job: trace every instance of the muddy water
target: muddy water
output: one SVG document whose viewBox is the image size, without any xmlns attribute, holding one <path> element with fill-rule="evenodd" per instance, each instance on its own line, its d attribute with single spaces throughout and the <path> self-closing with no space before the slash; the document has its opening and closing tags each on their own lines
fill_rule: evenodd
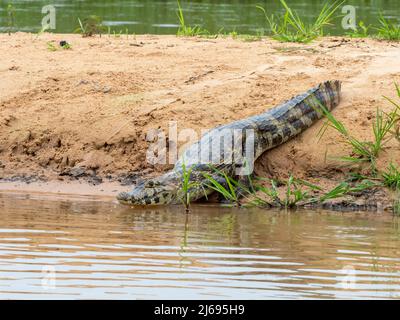
<svg viewBox="0 0 400 320">
<path fill-rule="evenodd" d="M 48 197 L 0 194 L 0 298 L 64 298 L 71 299 L 94 298 L 146 299 L 217 298 L 225 299 L 308 298 L 400 298 L 400 220 L 386 214 L 329 213 L 305 212 L 290 213 L 259 210 L 238 210 L 201 206 L 195 207 L 188 217 L 180 208 L 149 210 L 133 210 L 109 201 L 100 201 L 88 198 L 65 199 Z"/>
</svg>

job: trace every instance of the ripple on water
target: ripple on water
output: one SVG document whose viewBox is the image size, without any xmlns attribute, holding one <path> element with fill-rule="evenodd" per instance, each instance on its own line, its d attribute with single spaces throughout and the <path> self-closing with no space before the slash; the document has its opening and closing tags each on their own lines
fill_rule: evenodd
<svg viewBox="0 0 400 320">
<path fill-rule="evenodd" d="M 156 298 L 262 299 L 267 298 L 295 299 L 306 298 L 399 298 L 400 280 L 398 221 L 392 217 L 368 215 L 343 215 L 335 213 L 300 212 L 291 214 L 259 210 L 240 210 L 211 207 L 194 207 L 189 217 L 182 213 L 179 208 L 135 210 L 118 205 L 90 200 L 42 199 L 0 194 L 0 297 L 17 298 Z"/>
</svg>

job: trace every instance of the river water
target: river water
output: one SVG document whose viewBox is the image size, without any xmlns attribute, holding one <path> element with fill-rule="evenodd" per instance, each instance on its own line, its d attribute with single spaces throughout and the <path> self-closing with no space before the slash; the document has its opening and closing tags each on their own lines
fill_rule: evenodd
<svg viewBox="0 0 400 320">
<path fill-rule="evenodd" d="M 43 17 L 42 8 L 47 5 L 52 4 L 56 9 L 56 28 L 53 32 L 64 33 L 72 33 L 78 26 L 78 18 L 82 19 L 90 15 L 96 15 L 102 17 L 105 25 L 117 32 L 121 31 L 139 34 L 149 33 L 158 34 L 175 34 L 178 26 L 177 9 L 177 0 L 83 0 L 79 1 L 63 0 L 5 0 L 0 3 L 0 32 L 7 30 L 6 8 L 8 3 L 13 3 L 15 10 L 15 20 L 16 30 L 38 32 L 41 28 L 41 22 Z M 279 0 L 181 0 L 187 25 L 200 25 L 213 33 L 220 31 L 225 32 L 236 31 L 242 33 L 254 33 L 266 27 L 264 15 L 255 5 L 263 5 L 270 14 L 283 13 Z M 346 3 L 352 5 L 356 8 L 356 16 L 358 21 L 363 20 L 367 24 L 376 24 L 380 11 L 385 17 L 400 20 L 400 2 L 396 0 L 351 0 Z M 314 20 L 322 8 L 322 1 L 316 0 L 287 0 L 287 3 L 307 21 Z M 340 27 L 340 19 L 338 19 L 333 27 L 328 32 L 332 34 L 342 34 L 346 31 Z"/>
<path fill-rule="evenodd" d="M 104 298 L 117 299 L 239 299 L 362 298 L 400 298 L 400 219 L 387 214 L 316 212 L 281 212 L 256 209 L 235 209 L 198 205 L 187 216 L 180 207 L 152 209 L 132 209 L 107 200 L 79 197 L 30 196 L 4 193 L 0 195 L 0 298 L 67 299 Z"/>
</svg>

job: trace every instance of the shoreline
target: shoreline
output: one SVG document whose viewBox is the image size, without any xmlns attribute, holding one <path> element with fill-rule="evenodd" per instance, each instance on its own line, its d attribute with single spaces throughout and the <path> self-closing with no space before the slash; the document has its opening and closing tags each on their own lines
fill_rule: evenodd
<svg viewBox="0 0 400 320">
<path fill-rule="evenodd" d="M 118 192 L 127 191 L 127 188 L 116 183 L 109 182 L 98 185 L 91 185 L 85 182 L 79 181 L 62 182 L 60 181 L 34 182 L 28 183 L 15 181 L 13 182 L 0 182 L 0 193 L 38 194 L 59 195 L 93 197 L 105 198 L 114 200 Z"/>
<path fill-rule="evenodd" d="M 355 39 L 344 37 L 325 37 L 309 44 L 282 43 L 266 38 L 252 42 L 226 38 L 211 39 L 153 35 L 145 35 L 128 38 L 98 37 L 86 38 L 70 34 L 40 34 L 16 33 L 12 35 L 0 34 L 0 52 L 3 56 L 0 65 L 0 180 L 19 180 L 0 183 L 0 192 L 9 188 L 16 191 L 55 191 L 61 193 L 79 190 L 78 194 L 114 196 L 118 191 L 127 191 L 140 178 L 160 174 L 172 168 L 172 164 L 152 165 L 146 162 L 146 151 L 150 147 L 145 136 L 149 129 L 159 128 L 168 133 L 169 120 L 177 123 L 179 133 L 188 128 L 197 132 L 261 113 L 326 80 L 337 79 L 343 81 L 343 100 L 333 114 L 356 136 L 364 140 L 370 140 L 372 136 L 371 125 L 378 107 L 389 112 L 390 106 L 381 96 L 395 97 L 394 82 L 400 83 L 400 67 L 397 62 L 400 55 L 400 44 L 372 39 Z M 328 190 L 341 181 L 351 171 L 336 159 L 350 154 L 350 148 L 341 142 L 338 134 L 330 129 L 320 141 L 317 135 L 324 122 L 320 121 L 295 139 L 260 156 L 255 166 L 258 176 L 286 180 L 289 173 L 316 184 Z M 400 148 L 392 141 L 379 159 L 378 166 L 383 171 L 391 162 L 399 164 Z M 57 46 L 62 39 L 71 44 L 71 49 L 65 50 Z M 187 141 L 178 141 L 178 148 L 183 147 Z M 50 49 L 49 42 L 56 50 Z"/>
</svg>

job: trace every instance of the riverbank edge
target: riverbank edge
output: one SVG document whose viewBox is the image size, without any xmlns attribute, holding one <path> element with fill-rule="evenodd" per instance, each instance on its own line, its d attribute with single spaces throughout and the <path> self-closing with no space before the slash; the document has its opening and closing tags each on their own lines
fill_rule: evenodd
<svg viewBox="0 0 400 320">
<path fill-rule="evenodd" d="M 31 192 L 59 193 L 74 194 L 79 194 L 83 191 L 83 194 L 92 195 L 105 195 L 113 198 L 119 191 L 125 191 L 130 188 L 117 182 L 97 182 L 96 180 L 94 186 L 92 181 L 87 181 L 79 179 L 76 181 L 67 182 L 63 181 L 51 180 L 40 182 L 35 182 L 25 181 L 25 177 L 13 177 L 14 181 L 8 181 L 0 182 L 0 190 L 8 191 Z M 337 199 L 333 202 L 328 202 L 322 206 L 330 209 L 341 208 L 349 208 L 350 211 L 353 208 L 365 208 L 365 210 L 381 210 L 378 208 L 384 208 L 384 210 L 390 210 L 390 205 L 382 205 L 382 202 L 378 200 L 374 202 L 372 201 L 367 202 L 359 199 L 358 197 L 353 199 Z M 379 188 L 386 197 L 390 197 L 392 195 L 383 187 Z M 318 40 L 335 39 L 338 37 L 324 37 Z M 269 37 L 263 37 L 263 39 L 272 39 Z M 343 44 L 339 41 L 338 46 Z M 33 175 L 34 181 L 37 177 Z M 175 36 L 166 36 L 170 38 Z M 148 35 L 152 37 L 156 35 Z"/>
<path fill-rule="evenodd" d="M 38 195 L 51 199 L 61 197 L 68 200 L 91 200 L 113 202 L 118 203 L 116 196 L 119 192 L 129 191 L 132 187 L 114 181 L 110 182 L 105 182 L 97 184 L 93 184 L 83 180 L 59 181 L 40 181 L 26 182 L 21 179 L 12 181 L 0 181 L 0 194 Z M 300 204 L 291 210 L 303 209 L 312 210 L 325 210 L 341 212 L 373 212 L 380 213 L 384 212 L 393 213 L 393 204 L 395 197 L 386 187 L 377 187 L 357 193 L 350 194 L 320 203 L 310 204 Z M 222 205 L 217 198 L 212 198 L 209 203 L 213 205 Z M 243 201 L 242 209 L 246 209 L 246 201 Z M 271 209 L 275 210 L 278 208 L 265 208 L 265 210 Z M 254 207 L 252 205 L 247 208 Z M 198 203 L 205 203 L 201 201 Z"/>
</svg>

